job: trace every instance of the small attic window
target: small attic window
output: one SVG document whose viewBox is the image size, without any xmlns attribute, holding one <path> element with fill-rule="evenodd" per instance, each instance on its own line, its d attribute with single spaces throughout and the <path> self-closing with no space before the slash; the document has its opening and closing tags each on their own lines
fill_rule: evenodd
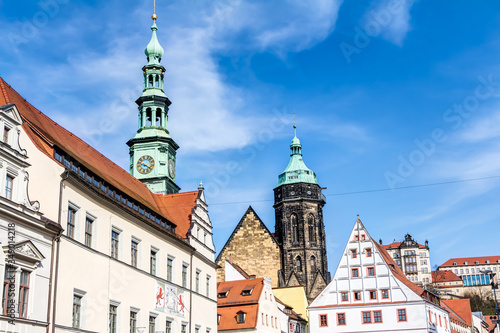
<svg viewBox="0 0 500 333">
<path fill-rule="evenodd" d="M 468 262 L 466 261 L 465 260 L 464 265 L 468 265 Z"/>
<path fill-rule="evenodd" d="M 457 266 L 457 263 L 455 262 L 454 261 L 453 266 Z"/>
<path fill-rule="evenodd" d="M 219 292 L 218 294 L 218 298 L 226 298 L 228 293 L 228 291 L 224 291 L 226 292 Z"/>
<path fill-rule="evenodd" d="M 486 264 L 490 264 L 490 261 L 488 260 L 486 260 Z"/>
<path fill-rule="evenodd" d="M 479 261 L 475 261 L 475 264 L 479 264 Z"/>
<path fill-rule="evenodd" d="M 243 288 L 241 295 L 244 296 L 250 296 L 252 293 L 254 287 L 252 286 L 247 286 Z"/>
<path fill-rule="evenodd" d="M 217 325 L 219 325 L 220 324 L 221 316 L 220 314 L 217 314 Z"/>
<path fill-rule="evenodd" d="M 246 313 L 242 311 L 239 311 L 237 314 L 236 319 L 237 323 L 244 323 L 246 318 Z"/>
</svg>

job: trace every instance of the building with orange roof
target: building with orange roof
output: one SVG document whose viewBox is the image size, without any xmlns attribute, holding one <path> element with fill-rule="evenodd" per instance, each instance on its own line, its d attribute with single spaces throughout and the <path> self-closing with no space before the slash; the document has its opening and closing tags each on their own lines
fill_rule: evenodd
<svg viewBox="0 0 500 333">
<path fill-rule="evenodd" d="M 431 272 L 430 253 L 428 243 L 426 240 L 424 244 L 420 244 L 412 238 L 411 234 L 406 234 L 403 241 L 399 242 L 395 242 L 386 245 L 382 245 L 387 251 L 405 274 L 410 281 L 422 286 L 430 285 L 432 281 Z"/>
<path fill-rule="evenodd" d="M 442 299 L 449 299 L 455 296 L 463 296 L 463 283 L 461 278 L 451 271 L 447 270 L 442 271 L 432 271 L 432 287 L 436 289 Z"/>
<path fill-rule="evenodd" d="M 478 288 L 479 288 L 486 293 L 491 293 L 491 281 L 489 271 L 494 274 L 494 279 L 497 280 L 497 274 L 500 273 L 500 256 L 484 256 L 480 257 L 451 258 L 438 267 L 438 271 L 451 271 L 461 279 L 463 284 L 463 293 L 470 292 L 476 292 Z M 500 298 L 500 292 L 496 288 L 497 298 Z"/>
<path fill-rule="evenodd" d="M 310 333 L 329 332 L 375 332 L 382 331 L 405 332 L 450 332 L 450 314 L 440 303 L 440 299 L 434 294 L 410 281 L 385 248 L 372 238 L 358 216 L 348 240 L 341 259 L 332 280 L 309 306 Z"/>
<path fill-rule="evenodd" d="M 277 303 L 272 291 L 271 282 L 269 277 L 263 278 L 252 278 L 248 279 L 222 282 L 217 283 L 217 330 L 229 333 L 244 332 L 273 332 L 277 333 L 282 331 L 279 317 L 280 313 Z"/>
<path fill-rule="evenodd" d="M 147 327 L 147 332 L 168 331 L 182 332 L 217 331 L 216 265 L 214 261 L 215 250 L 212 238 L 212 229 L 202 184 L 194 191 L 179 193 L 175 180 L 175 154 L 178 147 L 166 128 L 166 118 L 170 102 L 163 92 L 164 69 L 160 62 L 163 51 L 157 39 L 156 17 L 154 15 L 151 40 L 145 51 L 148 63 L 143 69 L 145 87 L 138 101 L 140 124 L 137 134 L 129 143 L 131 150 L 131 168 L 127 172 L 37 109 L 0 78 L 0 111 L 17 121 L 13 123 L 3 122 L 0 148 L 5 148 L 12 156 L 0 165 L 3 187 L 9 189 L 0 201 L 18 210 L 34 229 L 31 233 L 16 234 L 15 243 L 26 252 L 16 260 L 0 262 L 0 274 L 9 275 L 11 265 L 16 272 L 13 282 L 15 295 L 2 304 L 2 311 L 8 311 L 7 302 L 13 302 L 15 326 L 7 322 L 9 318 L 5 316 L 0 319 L 0 331 L 59 332 L 135 332 L 137 327 Z M 4 292 L 12 286 L 4 282 Z"/>
</svg>

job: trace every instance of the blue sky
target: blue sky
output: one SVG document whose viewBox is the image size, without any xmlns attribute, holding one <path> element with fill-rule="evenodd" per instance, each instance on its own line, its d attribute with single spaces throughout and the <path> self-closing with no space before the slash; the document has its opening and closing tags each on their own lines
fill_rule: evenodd
<svg viewBox="0 0 500 333">
<path fill-rule="evenodd" d="M 196 189 L 200 179 L 205 183 L 217 250 L 221 248 L 247 208 L 251 204 L 268 227 L 274 230 L 273 189 L 288 160 L 294 112 L 306 164 L 314 170 L 328 200 L 324 210 L 330 271 L 334 272 L 357 213 L 373 237 L 388 243 L 410 234 L 421 243 L 429 239 L 432 265 L 438 265 L 452 257 L 491 255 L 500 253 L 495 233 L 499 232 L 500 162 L 500 7 L 499 1 L 409 1 L 401 0 L 347 1 L 157 1 L 158 35 L 165 52 L 162 62 L 167 69 L 166 92 L 172 101 L 169 120 L 170 133 L 180 146 L 177 157 L 177 182 L 185 191 Z M 113 0 L 105 1 L 51 0 L 17 2 L 0 0 L 0 75 L 35 106 L 127 170 L 128 150 L 125 142 L 135 134 L 137 123 L 135 100 L 142 90 L 142 67 L 146 62 L 143 51 L 150 38 L 152 1 Z M 436 183 L 444 185 L 411 187 Z M 393 190 L 369 192 L 377 188 Z M 474 181 L 465 180 L 492 177 Z"/>
</svg>

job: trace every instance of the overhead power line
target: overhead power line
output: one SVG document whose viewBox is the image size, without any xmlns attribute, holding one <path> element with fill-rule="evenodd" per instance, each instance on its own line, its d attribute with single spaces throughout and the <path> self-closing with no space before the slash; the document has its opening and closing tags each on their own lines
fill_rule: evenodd
<svg viewBox="0 0 500 333">
<path fill-rule="evenodd" d="M 493 176 L 474 178 L 466 179 L 451 181 L 431 183 L 405 186 L 390 188 L 384 188 L 365 190 L 346 192 L 342 192 L 324 195 L 329 197 L 332 196 L 340 196 L 357 194 L 361 194 L 379 192 L 384 192 L 416 188 L 436 186 L 452 184 L 469 182 L 487 180 L 492 179 L 496 179 L 500 178 L 500 175 Z M 253 200 L 249 201 L 238 201 L 228 202 L 212 203 L 208 206 L 220 205 L 239 204 L 243 204 L 263 202 L 270 202 L 273 200 Z"/>
</svg>

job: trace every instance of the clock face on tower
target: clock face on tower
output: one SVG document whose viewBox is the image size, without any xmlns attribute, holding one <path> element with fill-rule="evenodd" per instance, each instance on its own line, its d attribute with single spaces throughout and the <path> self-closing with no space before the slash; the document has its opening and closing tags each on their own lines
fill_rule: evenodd
<svg viewBox="0 0 500 333">
<path fill-rule="evenodd" d="M 154 168 L 155 164 L 154 158 L 148 155 L 144 155 L 139 158 L 136 164 L 136 167 L 139 173 L 143 174 L 147 174 L 151 172 Z"/>
<path fill-rule="evenodd" d="M 169 159 L 168 164 L 168 166 L 169 174 L 172 179 L 175 178 L 175 167 L 174 163 L 172 159 Z"/>
</svg>

